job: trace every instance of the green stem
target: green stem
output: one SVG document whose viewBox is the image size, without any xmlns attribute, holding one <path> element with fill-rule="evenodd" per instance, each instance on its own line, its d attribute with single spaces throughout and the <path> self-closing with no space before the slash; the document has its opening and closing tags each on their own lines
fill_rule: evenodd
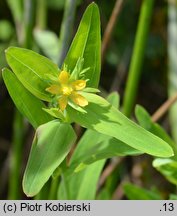
<svg viewBox="0 0 177 216">
<path fill-rule="evenodd" d="M 38 0 L 37 5 L 37 12 L 36 17 L 37 27 L 40 29 L 44 29 L 46 28 L 47 16 L 47 9 L 46 0 Z"/>
<path fill-rule="evenodd" d="M 125 93 L 123 104 L 123 111 L 125 115 L 130 116 L 135 102 L 139 83 L 140 79 L 142 66 L 143 62 L 146 45 L 149 29 L 152 14 L 153 8 L 154 0 L 143 0 L 139 20 L 138 27 L 136 35 L 132 58 L 130 66 L 129 72 Z"/>
<path fill-rule="evenodd" d="M 60 51 L 58 61 L 58 65 L 61 66 L 63 62 L 70 45 L 72 35 L 73 27 L 74 20 L 77 3 L 77 0 L 66 0 L 65 6 L 64 15 L 62 22 L 60 33 L 59 41 L 60 47 Z"/>
<path fill-rule="evenodd" d="M 23 30 L 23 12 L 22 1 L 20 0 L 6 0 L 9 7 L 13 16 L 13 19 L 15 23 L 16 33 L 18 38 L 18 42 L 21 43 L 22 43 L 24 37 Z"/>
<path fill-rule="evenodd" d="M 23 143 L 24 133 L 24 123 L 22 115 L 16 110 L 15 115 L 13 127 L 13 133 L 12 150 L 10 160 L 10 173 L 9 184 L 8 199 L 19 199 L 20 197 L 20 190 L 19 185 L 20 179 L 20 175 L 22 156 Z"/>
<path fill-rule="evenodd" d="M 50 192 L 51 183 L 49 180 L 42 188 L 38 194 L 33 198 L 36 200 L 47 200 Z"/>
<path fill-rule="evenodd" d="M 170 2 L 169 0 L 168 7 L 168 52 L 168 93 L 170 98 L 177 93 L 177 72 L 176 74 L 177 62 L 176 60 L 177 56 L 177 0 L 176 3 L 172 1 Z M 177 107 L 177 103 L 176 103 L 170 108 L 169 117 L 171 129 L 171 132 L 174 139 L 177 144 L 177 132 L 176 134 L 177 129 L 177 125 L 176 123 L 177 119 L 177 115 L 176 111 Z"/>
<path fill-rule="evenodd" d="M 35 5 L 36 1 L 34 0 L 24 0 L 24 26 L 25 32 L 24 43 L 24 47 L 29 49 L 32 48 L 33 36 L 33 30 L 35 18 Z"/>
<path fill-rule="evenodd" d="M 57 178 L 52 178 L 50 189 L 50 190 L 48 198 L 49 200 L 53 200 L 57 199 L 57 194 L 60 178 L 61 177 L 55 177 Z"/>
</svg>

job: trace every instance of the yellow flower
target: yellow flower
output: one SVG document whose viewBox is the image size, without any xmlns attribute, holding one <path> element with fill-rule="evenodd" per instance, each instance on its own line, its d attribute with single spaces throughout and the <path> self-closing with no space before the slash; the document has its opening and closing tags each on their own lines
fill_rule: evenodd
<svg viewBox="0 0 177 216">
<path fill-rule="evenodd" d="M 46 91 L 50 92 L 51 94 L 56 95 L 58 99 L 58 103 L 61 110 L 64 111 L 66 108 L 69 100 L 70 100 L 74 103 L 82 107 L 86 107 L 84 106 L 88 105 L 88 101 L 80 94 L 79 95 L 79 91 L 83 90 L 86 86 L 86 81 L 84 80 L 76 80 L 74 81 L 70 80 L 70 75 L 69 73 L 65 71 L 61 71 L 58 77 L 58 78 L 57 82 L 46 89 Z"/>
</svg>

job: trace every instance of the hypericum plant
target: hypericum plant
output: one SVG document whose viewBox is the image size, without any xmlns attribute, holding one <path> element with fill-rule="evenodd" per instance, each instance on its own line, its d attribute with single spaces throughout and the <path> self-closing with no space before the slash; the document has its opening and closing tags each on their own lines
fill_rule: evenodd
<svg viewBox="0 0 177 216">
<path fill-rule="evenodd" d="M 62 68 L 59 69 L 57 65 L 48 59 L 30 50 L 15 47 L 11 47 L 6 50 L 6 59 L 12 71 L 6 68 L 3 71 L 3 78 L 10 94 L 15 104 L 20 111 L 28 120 L 36 130 L 36 132 L 23 179 L 23 189 L 27 196 L 34 196 L 39 193 L 51 176 L 56 183 L 57 199 L 94 199 L 96 191 L 96 185 L 100 174 L 106 159 L 115 156 L 136 155 L 145 153 L 159 157 L 169 157 L 173 156 L 173 151 L 170 145 L 158 137 L 139 126 L 122 114 L 118 109 L 118 96 L 115 94 L 109 96 L 107 100 L 97 95 L 100 75 L 100 27 L 99 12 L 96 5 L 93 2 L 87 9 L 80 23 L 78 30 L 63 64 Z M 76 135 L 71 124 L 75 122 L 88 129 L 79 142 L 70 160 L 69 164 L 66 165 L 66 158 L 76 140 Z"/>
</svg>

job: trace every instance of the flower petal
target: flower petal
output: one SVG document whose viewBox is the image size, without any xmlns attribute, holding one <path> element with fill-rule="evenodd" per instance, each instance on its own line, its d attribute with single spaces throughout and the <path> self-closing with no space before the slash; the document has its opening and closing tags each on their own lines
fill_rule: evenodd
<svg viewBox="0 0 177 216">
<path fill-rule="evenodd" d="M 88 102 L 85 97 L 84 97 L 76 92 L 73 92 L 70 97 L 73 102 L 78 105 L 82 107 L 86 107 L 84 106 L 88 105 Z"/>
<path fill-rule="evenodd" d="M 68 102 L 68 98 L 65 96 L 61 96 L 58 100 L 59 106 L 62 111 L 65 110 L 66 107 Z"/>
<path fill-rule="evenodd" d="M 50 93 L 55 95 L 60 94 L 61 94 L 61 89 L 59 85 L 54 84 L 54 85 L 49 86 L 51 87 L 46 88 L 46 91 L 50 92 Z"/>
<path fill-rule="evenodd" d="M 65 71 L 61 71 L 58 78 L 60 83 L 63 84 L 67 84 L 69 80 L 70 74 L 69 73 Z"/>
<path fill-rule="evenodd" d="M 85 88 L 86 86 L 86 81 L 84 80 L 77 80 L 73 82 L 72 81 L 72 86 L 74 90 L 81 90 Z"/>
</svg>

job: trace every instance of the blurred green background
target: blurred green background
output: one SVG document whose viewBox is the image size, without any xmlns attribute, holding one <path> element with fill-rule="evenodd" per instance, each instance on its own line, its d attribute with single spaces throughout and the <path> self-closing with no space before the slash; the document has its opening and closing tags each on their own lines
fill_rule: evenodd
<svg viewBox="0 0 177 216">
<path fill-rule="evenodd" d="M 66 0 L 35 0 L 22 0 L 18 1 L 8 0 L 0 0 L 0 68 L 7 66 L 4 54 L 5 49 L 11 45 L 16 46 L 24 46 L 23 38 L 24 34 L 26 16 L 29 16 L 32 35 L 31 45 L 26 46 L 44 55 L 48 55 L 57 60 L 54 56 L 58 52 L 59 48 L 54 45 L 60 44 L 59 38 L 64 12 Z M 168 2 L 164 0 L 156 0 L 153 11 L 143 65 L 141 78 L 136 103 L 140 104 L 146 108 L 150 114 L 156 111 L 161 104 L 168 98 L 168 58 L 167 54 L 168 42 L 167 32 L 169 23 L 168 14 Z M 100 89 L 104 92 L 118 91 L 122 103 L 129 66 L 131 60 L 132 52 L 142 0 L 125 0 L 119 15 L 107 50 L 106 51 L 101 74 Z M 11 154 L 11 147 L 14 139 L 15 111 L 15 107 L 11 99 L 3 82 L 0 71 L 0 198 L 7 199 L 9 176 L 9 162 Z M 158 186 L 166 199 L 166 194 L 175 189 L 170 183 L 166 182 L 164 178 L 151 167 L 151 163 L 152 159 L 147 156 L 137 158 L 127 158 L 125 162 L 118 168 L 114 171 L 107 181 L 108 188 L 113 192 L 118 182 L 114 180 L 113 176 L 117 175 L 116 170 L 120 169 L 123 177 L 126 173 L 130 173 L 130 178 L 136 183 L 147 188 L 152 188 Z M 100 10 L 102 30 L 102 36 L 103 36 L 108 22 L 115 4 L 116 0 L 95 0 Z M 24 130 L 23 143 L 23 155 L 20 161 L 21 165 L 21 173 L 23 173 L 29 151 L 32 138 L 34 132 L 25 120 L 22 125 Z M 77 29 L 80 20 L 85 9 L 92 1 L 90 0 L 79 0 L 77 3 L 71 33 L 68 31 L 70 44 Z M 168 117 L 166 114 L 160 122 L 169 134 L 170 130 Z M 34 8 L 30 10 L 30 4 L 34 4 Z M 19 190 L 21 190 L 21 182 L 19 182 Z M 34 12 L 34 16 L 30 15 Z M 66 46 L 66 53 L 68 48 Z"/>
</svg>

